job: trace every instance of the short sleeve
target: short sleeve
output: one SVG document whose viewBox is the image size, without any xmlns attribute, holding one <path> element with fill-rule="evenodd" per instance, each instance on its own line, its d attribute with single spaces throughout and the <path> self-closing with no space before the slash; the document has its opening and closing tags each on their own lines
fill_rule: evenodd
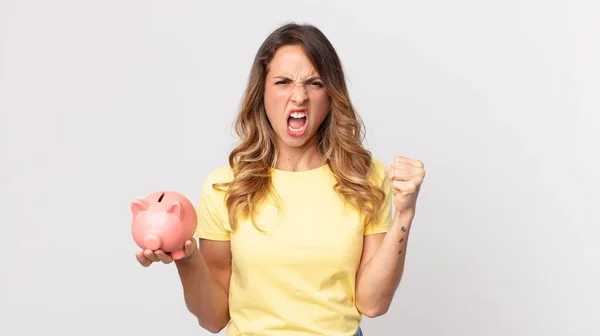
<svg viewBox="0 0 600 336">
<path fill-rule="evenodd" d="M 218 177 L 223 174 L 222 168 L 211 173 L 204 183 L 201 190 L 197 213 L 198 222 L 195 233 L 198 238 L 213 240 L 224 241 L 230 240 L 230 227 L 228 224 L 228 219 L 226 207 L 224 200 L 225 193 L 221 191 L 216 190 L 212 187 L 213 183 L 226 182 Z"/>
<path fill-rule="evenodd" d="M 374 159 L 374 176 L 373 181 L 379 184 L 382 189 L 385 193 L 384 203 L 383 203 L 379 213 L 378 219 L 374 222 L 365 225 L 364 235 L 368 235 L 387 232 L 392 223 L 392 211 L 393 195 L 389 178 L 385 175 L 384 168 L 384 164 Z"/>
</svg>

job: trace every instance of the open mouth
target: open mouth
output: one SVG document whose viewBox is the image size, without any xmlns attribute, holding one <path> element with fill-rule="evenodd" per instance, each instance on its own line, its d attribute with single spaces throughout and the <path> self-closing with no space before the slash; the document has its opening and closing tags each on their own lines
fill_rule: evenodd
<svg viewBox="0 0 600 336">
<path fill-rule="evenodd" d="M 306 113 L 302 112 L 292 112 L 288 118 L 287 123 L 287 130 L 289 135 L 295 136 L 299 136 L 303 134 L 306 129 L 307 121 Z"/>
</svg>

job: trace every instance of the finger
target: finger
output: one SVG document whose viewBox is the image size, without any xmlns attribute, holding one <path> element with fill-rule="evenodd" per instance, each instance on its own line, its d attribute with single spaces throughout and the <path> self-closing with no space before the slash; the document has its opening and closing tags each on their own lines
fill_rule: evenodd
<svg viewBox="0 0 600 336">
<path fill-rule="evenodd" d="M 393 191 L 394 195 L 400 192 L 413 192 L 417 190 L 418 189 L 418 185 L 413 181 L 395 181 L 391 183 L 394 188 Z"/>
<path fill-rule="evenodd" d="M 408 158 L 406 157 L 400 156 L 396 156 L 395 159 L 395 163 L 403 162 L 407 163 L 412 166 L 418 168 L 424 168 L 424 164 L 422 161 Z"/>
<path fill-rule="evenodd" d="M 385 166 L 384 168 L 384 172 L 386 176 L 390 179 L 393 179 L 393 173 L 394 169 L 393 166 Z"/>
<path fill-rule="evenodd" d="M 402 161 L 398 162 L 396 162 L 394 166 L 397 170 L 398 169 L 404 170 L 416 176 L 420 176 L 424 177 L 425 173 L 424 169 L 413 166 L 406 162 Z"/>
<path fill-rule="evenodd" d="M 165 264 L 168 264 L 172 262 L 173 260 L 173 258 L 162 250 L 156 250 L 155 253 L 158 259 Z"/>
<path fill-rule="evenodd" d="M 394 171 L 393 180 L 398 181 L 409 181 L 415 177 L 417 177 L 416 176 L 405 170 L 399 168 L 395 168 Z"/>
<path fill-rule="evenodd" d="M 137 252 L 136 253 L 136 258 L 140 264 L 144 267 L 147 267 L 151 265 L 152 263 L 152 261 L 147 258 L 146 257 L 143 252 L 139 251 Z"/>
<path fill-rule="evenodd" d="M 194 245 L 192 240 L 188 240 L 185 242 L 184 249 L 185 255 L 186 257 L 191 255 L 192 254 L 194 249 Z"/>
<path fill-rule="evenodd" d="M 147 249 L 143 251 L 145 252 L 144 253 L 145 257 L 154 262 L 158 262 L 159 260 L 154 251 Z"/>
<path fill-rule="evenodd" d="M 394 182 L 403 182 L 405 187 L 412 185 L 416 187 L 419 187 L 422 183 L 424 180 L 424 178 L 419 176 L 416 176 L 412 175 L 411 178 L 407 179 L 395 179 L 391 181 Z"/>
</svg>

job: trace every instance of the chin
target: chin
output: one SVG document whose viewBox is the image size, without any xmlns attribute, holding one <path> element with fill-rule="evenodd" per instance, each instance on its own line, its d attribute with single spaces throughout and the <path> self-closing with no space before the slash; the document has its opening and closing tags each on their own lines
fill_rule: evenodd
<svg viewBox="0 0 600 336">
<path fill-rule="evenodd" d="M 297 148 L 302 147 L 307 143 L 308 139 L 309 138 L 302 138 L 290 139 L 290 137 L 286 134 L 282 141 L 285 146 L 292 148 Z"/>
<path fill-rule="evenodd" d="M 311 133 L 308 129 L 304 131 L 302 135 L 297 136 L 291 135 L 287 132 L 287 130 L 282 134 L 280 134 L 280 139 L 283 144 L 288 147 L 295 148 L 302 147 L 315 135 Z"/>
</svg>

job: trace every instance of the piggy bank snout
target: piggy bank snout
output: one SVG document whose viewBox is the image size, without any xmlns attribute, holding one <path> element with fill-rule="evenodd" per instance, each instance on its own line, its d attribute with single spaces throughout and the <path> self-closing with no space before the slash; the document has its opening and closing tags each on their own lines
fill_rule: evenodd
<svg viewBox="0 0 600 336">
<path fill-rule="evenodd" d="M 157 250 L 161 248 L 162 244 L 161 237 L 155 234 L 149 234 L 144 237 L 143 242 L 147 249 L 153 250 Z"/>
</svg>

